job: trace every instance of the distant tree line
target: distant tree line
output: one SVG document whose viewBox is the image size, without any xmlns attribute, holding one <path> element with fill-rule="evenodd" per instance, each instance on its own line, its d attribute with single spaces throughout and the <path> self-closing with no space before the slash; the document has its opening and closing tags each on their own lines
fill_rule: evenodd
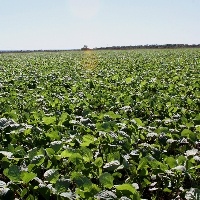
<svg viewBox="0 0 200 200">
<path fill-rule="evenodd" d="M 0 54 L 3 53 L 26 53 L 41 52 L 55 52 L 70 51 L 80 51 L 80 49 L 76 49 L 66 50 L 65 49 L 59 50 L 55 50 L 51 49 L 53 50 L 0 50 Z"/>
<path fill-rule="evenodd" d="M 191 44 L 193 45 L 185 44 L 169 44 L 159 45 L 156 44 L 152 45 L 144 45 L 128 46 L 118 46 L 106 47 L 94 48 L 94 50 L 123 50 L 140 49 L 167 49 L 184 48 L 200 48 L 200 44 Z"/>
<path fill-rule="evenodd" d="M 84 46 L 84 47 L 80 49 L 76 49 L 64 50 L 65 49 L 59 50 L 24 50 L 0 50 L 0 53 L 24 53 L 41 52 L 52 52 L 69 51 L 78 51 L 83 50 L 81 51 L 92 50 L 124 50 L 141 49 L 168 49 L 185 48 L 200 48 L 200 44 L 191 44 L 193 45 L 185 44 L 169 44 L 159 45 L 155 44 L 151 45 L 146 44 L 148 45 L 139 45 L 131 46 L 133 45 L 127 46 L 120 46 L 104 47 L 94 48 L 92 49 L 87 47 L 89 46 L 85 45 Z"/>
</svg>

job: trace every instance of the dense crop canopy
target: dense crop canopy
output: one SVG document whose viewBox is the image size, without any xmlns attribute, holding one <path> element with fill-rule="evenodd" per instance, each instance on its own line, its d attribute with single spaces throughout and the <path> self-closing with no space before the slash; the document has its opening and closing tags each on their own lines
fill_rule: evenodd
<svg viewBox="0 0 200 200">
<path fill-rule="evenodd" d="M 67 199 L 176 199 L 185 199 L 199 198 L 200 192 L 200 96 L 200 51 L 196 49 L 186 50 L 160 50 L 114 51 L 63 52 L 51 53 L 9 54 L 0 54 L 0 199 Z"/>
</svg>

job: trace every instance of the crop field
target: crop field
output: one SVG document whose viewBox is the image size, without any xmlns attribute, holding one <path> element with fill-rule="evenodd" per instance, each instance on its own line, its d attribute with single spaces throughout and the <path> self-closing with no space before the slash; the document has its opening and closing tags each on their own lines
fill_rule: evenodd
<svg viewBox="0 0 200 200">
<path fill-rule="evenodd" d="M 177 199 L 200 199 L 200 49 L 179 49 L 177 50 L 143 50 L 121 51 L 95 51 L 22 53 L 10 54 L 0 54 L 0 200 L 43 200 L 81 199 L 94 200 L 129 200 L 150 199 L 154 200 Z"/>
</svg>

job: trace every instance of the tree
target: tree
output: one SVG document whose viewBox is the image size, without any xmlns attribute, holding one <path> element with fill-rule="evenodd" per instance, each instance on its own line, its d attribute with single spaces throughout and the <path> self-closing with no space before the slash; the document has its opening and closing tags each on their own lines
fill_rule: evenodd
<svg viewBox="0 0 200 200">
<path fill-rule="evenodd" d="M 81 50 L 89 50 L 88 46 L 86 45 L 84 45 L 82 49 L 81 47 Z"/>
</svg>

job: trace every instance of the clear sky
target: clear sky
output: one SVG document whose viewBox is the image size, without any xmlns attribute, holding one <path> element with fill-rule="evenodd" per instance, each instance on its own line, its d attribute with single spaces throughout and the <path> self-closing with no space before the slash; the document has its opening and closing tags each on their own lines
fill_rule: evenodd
<svg viewBox="0 0 200 200">
<path fill-rule="evenodd" d="M 0 0 L 0 50 L 7 50 L 48 49 L 65 49 L 80 48 L 87 44 L 90 48 L 106 46 L 115 46 L 155 44 L 172 44 L 176 43 L 183 44 L 200 44 L 200 0 Z"/>
</svg>

